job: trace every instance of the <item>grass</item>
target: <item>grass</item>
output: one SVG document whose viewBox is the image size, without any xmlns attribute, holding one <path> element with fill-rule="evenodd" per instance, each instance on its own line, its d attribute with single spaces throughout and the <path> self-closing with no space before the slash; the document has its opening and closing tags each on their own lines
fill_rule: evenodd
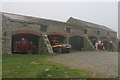
<svg viewBox="0 0 120 80">
<path fill-rule="evenodd" d="M 3 69 L 1 70 L 3 70 L 2 77 L 5 78 L 89 78 L 91 77 L 89 73 L 88 72 L 75 69 L 72 69 L 61 64 L 58 64 L 47 60 L 47 58 L 51 57 L 56 56 L 56 54 L 50 55 L 39 55 L 35 54 L 37 55 L 27 54 L 9 54 L 7 55 L 3 55 L 2 60 L 2 65 Z"/>
</svg>

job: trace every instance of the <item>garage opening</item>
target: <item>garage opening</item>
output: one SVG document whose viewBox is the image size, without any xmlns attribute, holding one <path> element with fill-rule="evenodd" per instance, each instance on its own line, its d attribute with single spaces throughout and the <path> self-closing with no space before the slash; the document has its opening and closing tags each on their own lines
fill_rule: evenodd
<svg viewBox="0 0 120 80">
<path fill-rule="evenodd" d="M 84 47 L 83 44 L 83 37 L 77 36 L 72 36 L 74 37 L 70 37 L 69 42 L 71 45 L 73 50 L 80 50 Z"/>
<path fill-rule="evenodd" d="M 50 41 L 51 44 L 53 40 L 56 40 L 60 42 L 60 43 L 64 43 L 65 41 L 65 37 L 61 35 L 48 35 L 48 37 Z"/>
<path fill-rule="evenodd" d="M 93 36 L 88 37 L 90 38 L 90 40 L 95 47 L 95 43 L 97 42 L 97 37 Z"/>
<path fill-rule="evenodd" d="M 12 53 L 22 53 L 27 54 L 28 53 L 37 54 L 38 53 L 39 41 L 39 36 L 36 35 L 23 33 L 24 34 L 16 34 L 12 36 Z"/>
</svg>

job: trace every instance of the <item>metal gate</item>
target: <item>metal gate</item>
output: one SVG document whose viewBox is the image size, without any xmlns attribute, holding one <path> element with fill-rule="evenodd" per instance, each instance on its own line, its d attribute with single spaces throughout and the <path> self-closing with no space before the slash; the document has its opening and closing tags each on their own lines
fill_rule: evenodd
<svg viewBox="0 0 120 80">
<path fill-rule="evenodd" d="M 80 50 L 84 47 L 83 44 L 83 37 L 77 36 L 72 36 L 74 37 L 70 37 L 69 42 L 72 46 L 72 49 L 75 50 Z"/>
</svg>

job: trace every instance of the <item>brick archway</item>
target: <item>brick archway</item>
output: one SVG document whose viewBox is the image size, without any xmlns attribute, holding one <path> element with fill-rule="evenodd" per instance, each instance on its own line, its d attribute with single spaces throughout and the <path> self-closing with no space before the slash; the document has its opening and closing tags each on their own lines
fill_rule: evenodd
<svg viewBox="0 0 120 80">
<path fill-rule="evenodd" d="M 37 54 L 39 51 L 39 39 L 40 33 L 38 32 L 26 30 L 19 30 L 17 31 L 13 31 L 12 34 L 12 41 L 11 42 L 12 46 L 11 44 L 12 48 L 12 53 L 22 53 L 27 54 L 29 50 L 30 51 L 34 54 Z"/>
<path fill-rule="evenodd" d="M 46 34 L 51 35 L 60 35 L 66 37 L 67 35 L 67 34 L 56 32 L 51 32 Z"/>
<path fill-rule="evenodd" d="M 82 34 L 69 34 L 69 38 L 70 37 L 76 36 L 83 37 L 85 36 Z"/>
<path fill-rule="evenodd" d="M 27 30 L 16 30 L 18 31 L 14 31 L 13 30 L 12 35 L 19 34 L 23 34 L 23 33 L 36 35 L 39 36 L 40 34 L 40 32 L 38 32 Z"/>
</svg>

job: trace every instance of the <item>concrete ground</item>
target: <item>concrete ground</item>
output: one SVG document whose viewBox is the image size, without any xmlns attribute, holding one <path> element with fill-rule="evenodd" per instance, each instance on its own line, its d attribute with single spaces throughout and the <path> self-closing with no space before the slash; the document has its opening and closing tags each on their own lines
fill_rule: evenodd
<svg viewBox="0 0 120 80">
<path fill-rule="evenodd" d="M 73 52 L 66 54 L 61 54 L 57 56 L 50 58 L 48 59 L 58 63 L 63 64 L 67 65 L 65 66 L 70 66 L 72 68 L 83 70 L 92 72 L 94 77 L 97 73 L 104 75 L 103 77 L 117 77 L 118 75 L 118 52 L 112 52 L 102 51 L 96 52 L 98 51 L 92 52 L 87 52 L 81 51 L 83 52 Z"/>
</svg>

